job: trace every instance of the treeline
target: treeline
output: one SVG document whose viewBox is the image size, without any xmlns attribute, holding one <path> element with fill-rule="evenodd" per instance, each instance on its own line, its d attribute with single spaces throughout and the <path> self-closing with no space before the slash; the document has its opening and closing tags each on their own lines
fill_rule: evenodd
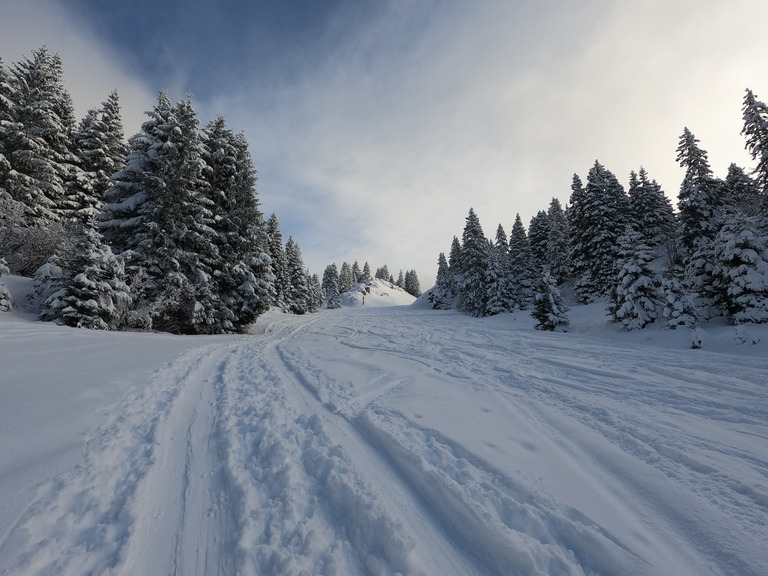
<svg viewBox="0 0 768 576">
<path fill-rule="evenodd" d="M 750 173 L 732 163 L 724 180 L 713 175 L 706 151 L 687 127 L 681 134 L 676 159 L 686 171 L 677 199 L 677 212 L 658 184 L 642 168 L 630 174 L 628 192 L 608 169 L 596 161 L 584 184 L 577 174 L 573 178 L 569 203 L 564 209 L 557 199 L 531 219 L 527 232 L 518 214 L 508 237 L 500 224 L 492 241 L 486 238 L 475 210 L 469 210 L 461 241 L 455 236 L 447 258 L 439 254 L 436 285 L 429 297 L 434 308 L 455 308 L 479 317 L 529 308 L 543 330 L 566 329 L 568 321 L 560 290 L 566 286 L 581 304 L 607 297 L 610 317 L 630 330 L 642 328 L 658 320 L 672 328 L 723 315 L 735 324 L 768 322 L 768 107 L 748 89 L 742 107 L 746 147 L 758 166 Z"/>
<path fill-rule="evenodd" d="M 255 186 L 256 174 L 245 137 L 230 130 L 221 116 L 201 127 L 189 98 L 175 103 L 163 92 L 138 133 L 125 142 L 117 92 L 111 93 L 99 109 L 93 109 L 77 124 L 70 95 L 63 87 L 61 58 L 43 47 L 8 68 L 0 60 L 0 272 L 34 276 L 35 295 L 41 318 L 84 328 L 161 330 L 187 334 L 241 332 L 272 304 L 297 314 L 313 311 L 324 303 L 319 278 L 307 273 L 298 244 L 292 237 L 284 244 L 276 214 L 266 220 L 261 212 Z M 10 307 L 4 287 L 0 287 L 0 307 Z"/>
<path fill-rule="evenodd" d="M 351 267 L 346 261 L 342 263 L 340 270 L 334 263 L 327 266 L 323 274 L 322 287 L 328 309 L 337 309 L 341 307 L 341 294 L 347 292 L 360 283 L 367 283 L 372 279 L 370 265 L 366 262 L 361 270 L 356 260 Z M 374 278 L 387 282 L 402 289 L 415 297 L 421 296 L 421 291 L 419 281 L 415 270 L 411 270 L 404 273 L 401 269 L 396 281 L 386 265 L 376 269 Z"/>
</svg>

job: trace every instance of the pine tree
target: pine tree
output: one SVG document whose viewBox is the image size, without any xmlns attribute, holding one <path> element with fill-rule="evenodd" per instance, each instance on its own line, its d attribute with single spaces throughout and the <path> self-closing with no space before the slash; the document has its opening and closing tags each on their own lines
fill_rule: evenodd
<svg viewBox="0 0 768 576">
<path fill-rule="evenodd" d="M 322 283 L 322 287 L 327 308 L 332 309 L 337 309 L 341 307 L 341 298 L 338 284 L 339 280 L 339 276 L 337 268 L 335 264 L 331 264 L 326 267 L 323 276 Z"/>
<path fill-rule="evenodd" d="M 745 95 L 742 109 L 744 124 L 741 134 L 746 138 L 746 147 L 753 159 L 758 161 L 754 171 L 755 181 L 759 191 L 765 196 L 768 192 L 768 105 L 758 100 L 751 90 L 747 89 Z"/>
<path fill-rule="evenodd" d="M 693 300 L 679 280 L 672 273 L 667 273 L 663 279 L 661 288 L 663 295 L 661 315 L 666 321 L 666 328 L 674 330 L 678 327 L 694 328 L 698 315 Z"/>
<path fill-rule="evenodd" d="M 223 300 L 222 327 L 227 331 L 242 331 L 269 307 L 275 296 L 275 281 L 270 253 L 268 227 L 259 208 L 256 190 L 256 173 L 248 148 L 247 142 L 242 134 L 236 135 L 227 128 L 223 118 L 219 117 L 207 125 L 203 132 L 204 157 L 206 164 L 205 181 L 205 195 L 210 206 L 210 217 L 207 224 L 214 233 L 211 238 L 216 250 L 209 251 L 203 263 L 212 271 L 217 292 Z"/>
<path fill-rule="evenodd" d="M 352 270 L 353 286 L 361 282 L 362 273 L 357 261 L 355 261 L 352 266 Z"/>
<path fill-rule="evenodd" d="M 569 228 L 566 214 L 557 198 L 552 198 L 548 211 L 548 234 L 546 248 L 546 254 L 544 260 L 547 264 L 552 276 L 558 284 L 563 282 L 569 277 L 568 270 Z"/>
<path fill-rule="evenodd" d="M 581 190 L 580 183 L 576 176 L 572 189 L 570 226 L 571 238 L 570 256 L 577 297 L 584 304 L 608 293 L 614 281 L 619 248 L 618 239 L 621 235 L 628 217 L 628 201 L 623 189 L 614 175 L 597 161 L 588 174 L 586 186 Z"/>
<path fill-rule="evenodd" d="M 567 314 L 568 308 L 564 303 L 560 292 L 557 287 L 557 283 L 555 279 L 550 273 L 548 269 L 544 268 L 539 280 L 534 300 L 534 305 L 531 315 L 538 321 L 534 328 L 538 330 L 547 331 L 559 331 L 566 332 L 569 326 L 569 320 Z"/>
<path fill-rule="evenodd" d="M 726 184 L 713 178 L 706 151 L 697 146 L 699 142 L 686 126 L 680 138 L 677 159 L 680 165 L 687 170 L 678 197 L 680 240 L 686 255 L 691 255 L 696 249 L 695 245 L 698 240 L 703 239 L 713 240 L 721 225 L 724 214 L 722 196 Z"/>
<path fill-rule="evenodd" d="M 624 235 L 620 238 L 619 269 L 616 286 L 611 292 L 611 302 L 609 306 L 609 310 L 615 322 L 621 322 L 627 330 L 643 329 L 647 324 L 654 322 L 659 316 L 660 300 L 659 290 L 660 284 L 650 266 L 653 257 L 651 248 L 643 243 L 643 235 L 629 226 Z"/>
<path fill-rule="evenodd" d="M 278 307 L 285 308 L 287 304 L 286 299 L 290 283 L 290 276 L 288 270 L 287 256 L 279 223 L 276 213 L 272 213 L 267 223 L 268 244 L 272 270 L 275 278 L 274 283 L 275 294 L 273 303 Z"/>
<path fill-rule="evenodd" d="M 354 285 L 354 279 L 353 279 L 351 266 L 346 262 L 343 262 L 339 272 L 339 291 L 342 293 L 346 292 L 351 289 Z"/>
<path fill-rule="evenodd" d="M 757 232 L 755 219 L 749 219 L 742 216 L 735 216 L 728 219 L 720 231 L 714 242 L 715 269 L 712 274 L 716 280 L 719 293 L 718 301 L 736 324 L 768 322 L 768 237 Z"/>
<path fill-rule="evenodd" d="M 726 197 L 724 200 L 737 211 L 747 216 L 758 216 L 760 212 L 762 197 L 754 180 L 740 167 L 733 163 L 729 167 L 725 182 Z"/>
<path fill-rule="evenodd" d="M 651 248 L 664 245 L 673 238 L 676 230 L 675 218 L 671 203 L 655 180 L 649 180 L 647 173 L 642 166 L 638 174 L 633 171 L 630 175 L 629 200 L 629 207 L 630 219 L 634 228 L 642 234 L 643 242 Z"/>
<path fill-rule="evenodd" d="M 122 327 L 132 301 L 129 289 L 126 283 L 122 259 L 113 255 L 109 248 L 95 229 L 95 224 L 81 226 L 76 234 L 75 244 L 66 257 L 58 260 L 64 267 L 64 272 L 58 279 L 59 289 L 46 300 L 39 318 L 45 320 L 54 320 L 64 325 L 81 328 L 108 330 L 115 330 Z"/>
<path fill-rule="evenodd" d="M 546 211 L 540 210 L 530 221 L 528 231 L 528 241 L 530 245 L 534 269 L 539 270 L 543 266 L 548 264 L 547 259 L 548 254 L 547 247 L 550 229 L 549 215 Z"/>
<path fill-rule="evenodd" d="M 420 286 L 416 271 L 415 270 L 411 270 L 405 273 L 404 284 L 404 290 L 411 295 L 418 298 L 421 294 Z"/>
<path fill-rule="evenodd" d="M 362 273 L 360 275 L 359 282 L 364 283 L 368 283 L 372 279 L 370 267 L 367 261 L 364 264 Z"/>
<path fill-rule="evenodd" d="M 305 269 L 299 245 L 295 242 L 292 236 L 289 236 L 285 249 L 287 268 L 288 285 L 286 289 L 285 298 L 284 309 L 295 314 L 303 314 L 309 312 L 313 305 L 314 301 L 313 297 L 310 291 L 310 285 L 308 276 Z"/>
<path fill-rule="evenodd" d="M 2 277 L 10 273 L 4 258 L 0 257 L 0 312 L 6 312 L 12 310 L 12 300 L 10 292 L 6 285 L 2 282 Z"/>
<path fill-rule="evenodd" d="M 4 187 L 13 198 L 24 203 L 29 209 L 29 224 L 44 226 L 49 222 L 70 218 L 75 206 L 70 203 L 70 187 L 80 176 L 76 158 L 71 149 L 71 135 L 74 128 L 74 111 L 71 98 L 63 86 L 61 58 L 44 47 L 15 65 L 13 76 L 15 103 L 9 110 L 14 128 L 4 134 L 3 154 L 10 168 L 5 170 Z"/>
<path fill-rule="evenodd" d="M 308 291 L 309 295 L 308 300 L 308 305 L 307 312 L 315 312 L 324 305 L 325 300 L 320 280 L 317 274 L 310 275 L 307 271 L 306 275 L 307 279 Z"/>
<path fill-rule="evenodd" d="M 486 312 L 486 297 L 485 278 L 490 256 L 490 247 L 481 227 L 479 219 L 472 208 L 470 208 L 463 233 L 457 273 L 456 277 L 458 302 L 459 309 L 468 314 L 475 316 L 484 316 Z"/>
<path fill-rule="evenodd" d="M 430 294 L 429 299 L 433 309 L 438 309 L 442 310 L 451 309 L 453 306 L 455 295 L 453 291 L 453 279 L 450 273 L 447 261 L 445 257 L 444 253 L 440 253 L 438 260 L 438 266 L 436 282 L 434 288 Z"/>
<path fill-rule="evenodd" d="M 527 309 L 533 301 L 537 277 L 537 268 L 527 234 L 519 214 L 517 214 L 510 234 L 509 247 L 509 257 L 510 267 L 516 300 L 515 304 L 522 310 Z"/>
<path fill-rule="evenodd" d="M 404 276 L 402 268 L 399 272 L 398 278 L 395 284 L 400 288 L 404 288 Z"/>
<path fill-rule="evenodd" d="M 390 275 L 387 265 L 385 265 L 377 269 L 375 274 L 375 278 L 380 279 L 385 281 L 389 281 Z"/>
<path fill-rule="evenodd" d="M 486 273 L 486 315 L 492 315 L 513 311 L 516 303 L 516 293 L 510 268 L 510 262 L 509 247 L 503 227 L 500 223 L 497 228 L 495 241 L 490 250 L 489 264 Z"/>
<path fill-rule="evenodd" d="M 80 123 L 73 136 L 75 149 L 83 174 L 72 201 L 76 204 L 75 217 L 82 222 L 86 223 L 102 210 L 103 194 L 112 186 L 112 175 L 121 169 L 128 151 L 123 141 L 124 135 L 120 113 L 119 96 L 114 90 L 102 104 L 101 110 L 91 109 Z"/>
</svg>

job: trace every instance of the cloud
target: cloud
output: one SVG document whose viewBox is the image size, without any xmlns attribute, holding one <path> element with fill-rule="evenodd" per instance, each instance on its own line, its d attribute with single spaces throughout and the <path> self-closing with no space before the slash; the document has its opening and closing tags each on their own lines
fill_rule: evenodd
<svg viewBox="0 0 768 576">
<path fill-rule="evenodd" d="M 187 27 L 169 28 L 158 58 L 177 75 L 161 86 L 147 86 L 136 78 L 137 63 L 99 37 L 53 2 L 11 0 L 14 24 L 0 23 L 0 52 L 7 63 L 45 43 L 62 54 L 68 82 L 77 105 L 94 106 L 115 86 L 125 107 L 127 133 L 141 122 L 140 112 L 151 107 L 160 88 L 184 91 L 190 83 L 210 82 L 193 100 L 203 122 L 221 112 L 234 130 L 245 130 L 259 175 L 259 192 L 264 212 L 277 211 L 284 234 L 297 238 L 309 267 L 319 274 L 331 261 L 368 261 L 374 269 L 386 263 L 393 270 L 416 268 L 424 288 L 433 283 L 438 253 L 449 249 L 452 236 L 461 234 L 469 207 L 475 208 L 489 236 L 500 222 L 509 231 L 518 211 L 526 222 L 539 210 L 546 209 L 552 196 L 566 204 L 574 171 L 584 177 L 596 158 L 626 183 L 630 171 L 644 166 L 674 201 L 682 174 L 674 159 L 678 138 L 687 125 L 702 142 L 718 175 L 724 175 L 729 162 L 751 167 L 740 136 L 742 91 L 749 86 L 764 100 L 768 97 L 768 39 L 762 30 L 768 18 L 768 4 L 749 0 L 636 0 L 542 0 L 535 2 L 390 1 L 372 10 L 354 9 L 355 3 L 338 2 L 315 17 L 314 25 L 296 28 L 302 12 L 273 15 L 266 26 L 247 22 L 246 32 L 217 38 L 238 40 L 239 50 L 223 47 L 227 54 L 243 54 L 237 62 L 223 61 L 215 77 L 203 73 L 212 64 L 191 53 L 181 55 L 174 47 L 190 45 L 190 38 L 173 39 Z M 232 26 L 232 18 L 225 18 L 222 30 Z M 218 21 L 214 13 L 206 12 L 208 21 Z M 279 39 L 294 29 L 295 37 Z"/>
<path fill-rule="evenodd" d="M 123 121 L 127 136 L 137 131 L 146 118 L 142 112 L 150 109 L 156 100 L 157 92 L 143 83 L 139 78 L 126 72 L 108 45 L 96 39 L 94 35 L 57 2 L 45 0 L 5 0 L 3 8 L 4 16 L 0 21 L 0 54 L 6 66 L 23 59 L 44 45 L 61 56 L 63 63 L 65 86 L 72 96 L 78 118 L 83 117 L 88 108 L 99 107 L 112 90 L 118 90 L 122 109 Z"/>
</svg>

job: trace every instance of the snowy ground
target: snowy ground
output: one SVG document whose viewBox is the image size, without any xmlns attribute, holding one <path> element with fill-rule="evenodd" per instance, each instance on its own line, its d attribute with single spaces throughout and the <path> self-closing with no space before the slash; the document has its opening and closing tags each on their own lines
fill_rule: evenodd
<svg viewBox="0 0 768 576">
<path fill-rule="evenodd" d="M 571 334 L 538 333 L 525 313 L 482 320 L 410 306 L 370 306 L 389 297 L 371 298 L 302 318 L 272 312 L 260 319 L 253 336 L 195 338 L 76 330 L 36 322 L 19 312 L 0 314 L 0 574 L 112 575 L 283 574 L 725 575 L 768 575 L 768 329 L 713 326 L 704 331 L 704 349 L 690 350 L 690 333 L 654 329 L 626 335 L 607 323 L 599 306 L 573 308 Z"/>
</svg>

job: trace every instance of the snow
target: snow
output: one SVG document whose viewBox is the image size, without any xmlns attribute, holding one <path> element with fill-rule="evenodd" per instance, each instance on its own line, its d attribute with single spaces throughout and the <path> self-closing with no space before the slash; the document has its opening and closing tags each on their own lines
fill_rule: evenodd
<svg viewBox="0 0 768 576">
<path fill-rule="evenodd" d="M 691 329 L 664 330 L 656 325 L 628 333 L 606 319 L 605 302 L 570 308 L 570 333 L 537 332 L 527 311 L 482 319 L 407 305 L 414 300 L 380 282 L 367 294 L 346 295 L 343 308 L 299 316 L 272 311 L 261 317 L 250 336 L 193 337 L 81 330 L 37 322 L 22 306 L 27 280 L 3 276 L 14 297 L 14 310 L 0 314 L 0 574 L 26 575 L 139 574 L 290 574 L 763 575 L 768 573 L 768 326 L 711 324 L 699 329 L 703 348 L 691 350 Z"/>
</svg>

